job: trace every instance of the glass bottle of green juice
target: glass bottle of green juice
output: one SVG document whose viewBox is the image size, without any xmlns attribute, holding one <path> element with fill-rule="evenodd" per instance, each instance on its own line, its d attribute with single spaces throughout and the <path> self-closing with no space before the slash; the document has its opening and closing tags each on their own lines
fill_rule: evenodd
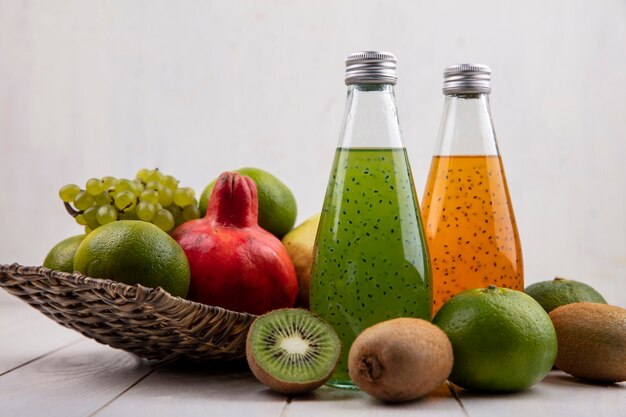
<svg viewBox="0 0 626 417">
<path fill-rule="evenodd" d="M 310 287 L 310 308 L 334 327 L 342 342 L 342 352 L 339 364 L 328 384 L 340 388 L 354 388 L 348 373 L 348 353 L 352 343 L 360 332 L 376 323 L 398 317 L 416 317 L 430 320 L 431 292 L 431 277 L 426 244 L 410 166 L 401 136 L 394 94 L 396 80 L 396 56 L 387 52 L 368 52 L 351 53 L 347 58 L 345 82 L 348 87 L 347 103 L 342 135 L 335 156 L 326 193 L 315 245 Z"/>
</svg>

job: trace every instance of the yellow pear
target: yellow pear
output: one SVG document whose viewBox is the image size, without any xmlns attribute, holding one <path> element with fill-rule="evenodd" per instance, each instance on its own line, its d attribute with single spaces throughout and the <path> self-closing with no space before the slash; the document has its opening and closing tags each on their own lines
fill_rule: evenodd
<svg viewBox="0 0 626 417">
<path fill-rule="evenodd" d="M 299 284 L 299 290 L 297 298 L 296 305 L 307 309 L 309 305 L 309 285 L 313 256 L 313 251 L 317 230 L 319 224 L 321 213 L 318 213 L 303 222 L 283 237 L 282 242 L 286 249 L 295 267 L 296 272 Z"/>
</svg>

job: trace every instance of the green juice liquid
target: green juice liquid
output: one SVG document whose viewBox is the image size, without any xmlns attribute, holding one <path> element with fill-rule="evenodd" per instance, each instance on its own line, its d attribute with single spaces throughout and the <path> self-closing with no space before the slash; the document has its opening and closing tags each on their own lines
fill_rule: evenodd
<svg viewBox="0 0 626 417">
<path fill-rule="evenodd" d="M 348 374 L 348 353 L 353 341 L 360 332 L 376 323 L 398 317 L 415 317 L 430 320 L 431 298 L 431 281 L 427 251 L 410 167 L 404 148 L 384 149 L 337 149 L 326 194 L 316 241 L 310 286 L 310 308 L 334 327 L 342 341 L 342 352 L 339 364 L 329 383 L 338 388 L 354 388 Z"/>
</svg>

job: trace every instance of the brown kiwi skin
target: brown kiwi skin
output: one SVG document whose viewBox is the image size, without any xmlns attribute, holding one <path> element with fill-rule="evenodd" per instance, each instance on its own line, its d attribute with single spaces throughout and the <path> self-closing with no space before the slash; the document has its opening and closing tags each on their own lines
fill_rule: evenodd
<svg viewBox="0 0 626 417">
<path fill-rule="evenodd" d="M 256 360 L 252 354 L 251 341 L 252 327 L 256 324 L 253 322 L 247 335 L 246 342 L 246 358 L 249 366 L 252 372 L 259 381 L 274 391 L 284 394 L 293 395 L 305 394 L 318 388 L 328 381 L 339 361 L 339 354 L 333 368 L 324 379 L 302 383 L 298 383 L 280 380 L 274 377 L 262 368 L 256 361 Z"/>
<path fill-rule="evenodd" d="M 356 338 L 349 352 L 348 368 L 351 379 L 361 390 L 384 402 L 398 402 L 414 400 L 428 393 L 446 381 L 452 369 L 453 361 L 453 351 L 451 343 L 445 333 L 436 326 L 424 320 L 412 318 L 399 318 L 379 323 L 366 329 Z"/>
<path fill-rule="evenodd" d="M 563 371 L 583 380 L 608 383 L 626 381 L 626 310 L 620 307 L 610 305 L 584 302 L 565 305 L 557 308 L 548 313 L 552 320 L 557 334 L 558 350 L 556 361 L 556 366 Z"/>
</svg>

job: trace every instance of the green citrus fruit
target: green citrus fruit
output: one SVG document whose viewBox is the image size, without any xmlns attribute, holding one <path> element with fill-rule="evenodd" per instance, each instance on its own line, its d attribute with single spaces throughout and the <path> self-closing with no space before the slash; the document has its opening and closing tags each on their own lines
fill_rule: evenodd
<svg viewBox="0 0 626 417">
<path fill-rule="evenodd" d="M 559 277 L 556 277 L 554 280 L 541 282 L 530 285 L 525 289 L 525 293 L 529 295 L 537 301 L 548 313 L 554 309 L 563 305 L 579 302 L 587 302 L 607 304 L 606 300 L 594 289 L 590 286 L 580 282 Z"/>
<path fill-rule="evenodd" d="M 190 282 L 190 268 L 185 254 L 181 247 L 166 233 L 153 224 L 141 221 L 127 220 L 123 220 L 109 223 L 94 230 L 85 238 L 76 251 L 74 262 L 74 270 L 91 277 L 112 279 L 132 285 L 137 284 L 153 288 L 161 287 L 174 296 L 186 297 Z"/>
<path fill-rule="evenodd" d="M 537 302 L 523 292 L 492 286 L 485 288 L 467 290 L 456 295 L 442 306 L 433 319 L 433 323 L 440 327 L 448 336 L 453 346 L 454 364 L 449 380 L 463 388 L 486 391 L 515 391 L 524 389 L 533 385 L 545 377 L 554 364 L 557 352 L 557 342 L 555 330 L 549 316 Z"/>
<path fill-rule="evenodd" d="M 259 207 L 258 217 L 260 226 L 279 238 L 281 238 L 292 229 L 295 223 L 297 215 L 297 207 L 294 195 L 288 187 L 277 178 L 268 172 L 257 168 L 241 168 L 233 171 L 251 178 L 257 187 Z M 213 190 L 216 180 L 213 180 L 204 190 L 200 199 L 200 204 L 201 216 L 205 215 L 211 191 Z"/>
<path fill-rule="evenodd" d="M 77 235 L 68 238 L 56 244 L 48 253 L 43 263 L 44 267 L 51 269 L 70 273 L 74 271 L 74 256 L 77 249 L 80 244 L 85 237 L 85 235 Z"/>
</svg>

